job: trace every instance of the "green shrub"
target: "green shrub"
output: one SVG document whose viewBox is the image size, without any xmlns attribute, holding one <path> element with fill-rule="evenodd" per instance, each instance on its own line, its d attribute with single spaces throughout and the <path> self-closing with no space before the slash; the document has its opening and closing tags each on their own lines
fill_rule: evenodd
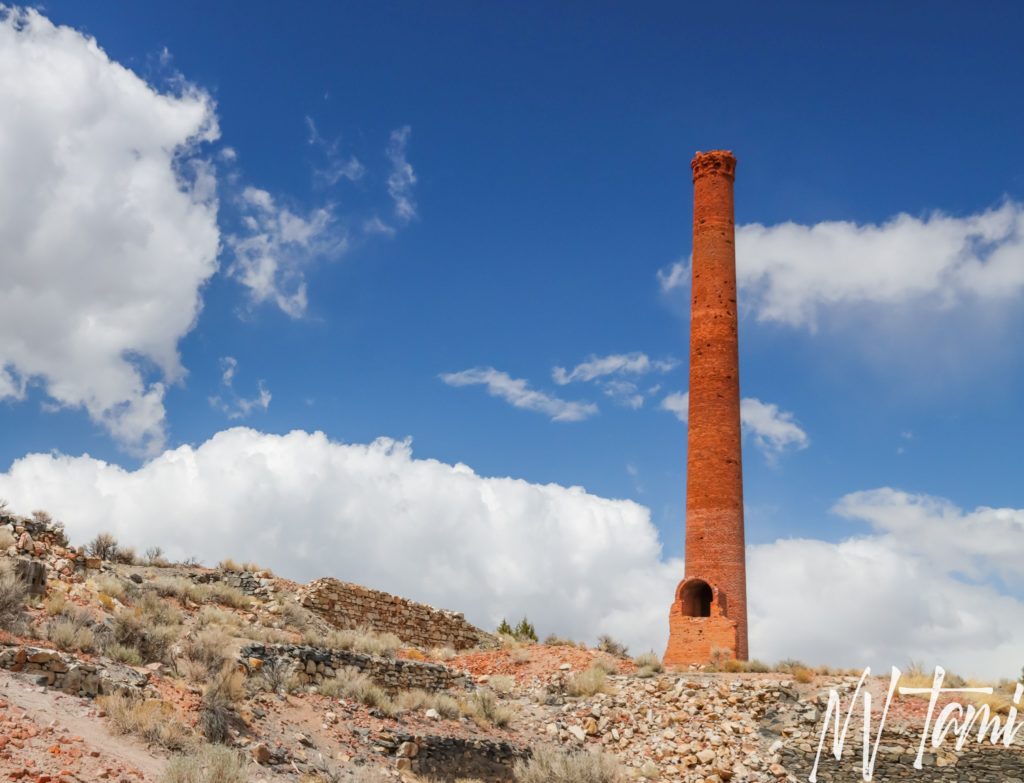
<svg viewBox="0 0 1024 783">
<path fill-rule="evenodd" d="M 532 624 L 528 621 L 526 617 L 523 618 L 514 630 L 513 635 L 519 642 L 532 642 L 537 643 L 538 637 Z"/>
</svg>

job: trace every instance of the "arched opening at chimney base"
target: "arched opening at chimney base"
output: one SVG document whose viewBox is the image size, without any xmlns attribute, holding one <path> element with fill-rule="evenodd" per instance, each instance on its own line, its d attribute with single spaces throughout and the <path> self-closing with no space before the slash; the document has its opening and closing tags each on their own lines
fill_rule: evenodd
<svg viewBox="0 0 1024 783">
<path fill-rule="evenodd" d="M 680 593 L 680 600 L 683 615 L 691 617 L 710 617 L 713 598 L 713 591 L 709 584 L 699 579 L 691 579 L 684 584 Z"/>
</svg>

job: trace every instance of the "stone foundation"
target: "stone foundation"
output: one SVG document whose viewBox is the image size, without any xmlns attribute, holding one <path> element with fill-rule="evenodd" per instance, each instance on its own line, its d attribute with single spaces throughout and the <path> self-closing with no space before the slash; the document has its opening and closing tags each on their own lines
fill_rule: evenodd
<svg viewBox="0 0 1024 783">
<path fill-rule="evenodd" d="M 917 745 L 902 747 L 886 743 L 884 735 L 872 779 L 876 783 L 895 783 L 899 781 L 919 781 L 923 783 L 1024 783 L 1024 747 L 1018 744 L 1007 747 L 981 746 L 972 742 L 967 744 L 960 753 L 948 751 L 952 743 L 944 743 L 938 752 L 926 752 L 922 759 L 923 769 L 917 770 L 912 766 L 917 753 Z M 862 754 L 860 744 L 847 741 L 842 759 L 838 761 L 829 753 L 831 734 L 818 766 L 817 779 L 821 783 L 862 783 Z M 782 754 L 785 767 L 800 780 L 807 780 L 814 763 L 814 754 L 788 748 Z"/>
<path fill-rule="evenodd" d="M 729 618 L 726 597 L 720 590 L 699 579 L 687 578 L 680 583 L 676 591 L 676 599 L 671 607 L 669 619 L 670 635 L 664 658 L 665 666 L 684 666 L 705 664 L 717 658 L 735 658 L 739 643 L 737 622 Z M 704 601 L 699 591 L 706 591 Z"/>
<path fill-rule="evenodd" d="M 492 783 L 503 783 L 514 780 L 512 772 L 515 760 L 528 757 L 529 751 L 509 743 L 477 738 L 473 739 L 439 736 L 414 736 L 396 732 L 382 732 L 372 738 L 375 744 L 395 754 L 397 767 L 445 783 L 451 783 L 459 779 L 474 779 Z"/>
<path fill-rule="evenodd" d="M 304 684 L 314 685 L 336 675 L 339 670 L 351 667 L 363 672 L 381 687 L 390 692 L 417 688 L 427 691 L 466 690 L 474 687 L 467 676 L 440 664 L 373 656 L 355 652 L 294 645 L 249 645 L 241 650 L 242 661 L 250 671 L 256 671 L 263 666 L 284 659 Z"/>
<path fill-rule="evenodd" d="M 72 655 L 36 647 L 17 645 L 1 645 L 0 650 L 0 668 L 15 672 L 37 675 L 38 684 L 61 690 L 72 695 L 92 698 L 97 696 L 118 694 L 139 698 L 144 697 L 149 676 L 130 667 L 112 663 L 85 662 Z"/>
<path fill-rule="evenodd" d="M 439 609 L 390 594 L 330 578 L 323 578 L 310 583 L 300 592 L 300 603 L 316 613 L 333 626 L 342 629 L 366 627 L 380 633 L 393 633 L 407 644 L 421 648 L 450 647 L 459 650 L 494 643 L 494 638 L 466 621 L 463 614 Z"/>
</svg>

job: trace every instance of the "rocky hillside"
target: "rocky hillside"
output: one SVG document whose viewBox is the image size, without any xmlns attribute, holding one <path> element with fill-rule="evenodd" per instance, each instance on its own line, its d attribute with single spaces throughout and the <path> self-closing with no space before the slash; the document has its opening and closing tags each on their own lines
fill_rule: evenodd
<svg viewBox="0 0 1024 783">
<path fill-rule="evenodd" d="M 807 780 L 830 688 L 850 694 L 858 678 L 810 671 L 790 663 L 780 672 L 662 672 L 652 659 L 632 659 L 554 639 L 543 645 L 496 637 L 472 627 L 459 615 L 334 580 L 298 585 L 257 566 L 170 564 L 153 550 L 144 559 L 103 538 L 77 548 L 46 515 L 27 518 L 0 514 L 0 771 L 5 779 L 44 781 L 116 780 L 161 783 L 256 781 L 432 780 L 441 781 L 683 781 L 707 783 Z M 888 722 L 875 780 L 1011 781 L 1024 776 L 1023 747 L 983 749 L 975 742 L 955 753 L 951 742 L 925 756 L 925 771 L 911 767 L 926 702 L 904 699 Z M 819 780 L 860 780 L 858 729 L 852 731 L 844 761 L 823 761 Z"/>
</svg>

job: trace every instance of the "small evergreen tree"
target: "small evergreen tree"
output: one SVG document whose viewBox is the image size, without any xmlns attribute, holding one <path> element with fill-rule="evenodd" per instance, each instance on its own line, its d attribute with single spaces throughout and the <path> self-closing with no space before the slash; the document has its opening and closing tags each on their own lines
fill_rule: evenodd
<svg viewBox="0 0 1024 783">
<path fill-rule="evenodd" d="M 504 617 L 497 629 L 496 634 L 501 635 L 514 636 L 514 630 L 507 621 Z"/>
<path fill-rule="evenodd" d="M 532 624 L 528 620 L 525 616 L 516 627 L 513 633 L 514 637 L 519 641 L 531 641 L 535 643 L 538 641 L 538 637 Z"/>
</svg>

